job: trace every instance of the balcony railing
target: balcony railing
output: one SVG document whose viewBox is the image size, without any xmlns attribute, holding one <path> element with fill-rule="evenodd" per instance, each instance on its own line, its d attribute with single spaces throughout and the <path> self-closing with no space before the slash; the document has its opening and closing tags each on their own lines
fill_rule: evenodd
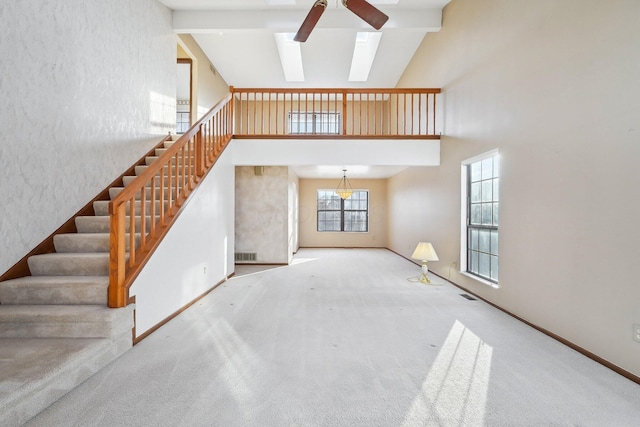
<svg viewBox="0 0 640 427">
<path fill-rule="evenodd" d="M 254 89 L 244 89 L 232 88 L 234 108 L 234 138 L 320 138 L 324 139 L 339 138 L 394 139 L 439 139 L 439 125 L 437 114 L 438 107 L 437 100 L 441 89 Z"/>
</svg>

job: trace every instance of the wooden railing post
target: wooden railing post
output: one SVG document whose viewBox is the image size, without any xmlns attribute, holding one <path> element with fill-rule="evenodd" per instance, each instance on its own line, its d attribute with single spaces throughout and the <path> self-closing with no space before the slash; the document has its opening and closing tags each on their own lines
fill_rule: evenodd
<svg viewBox="0 0 640 427">
<path fill-rule="evenodd" d="M 110 277 L 110 284 L 108 292 L 108 306 L 112 308 L 126 307 L 128 298 L 126 288 L 124 287 L 126 262 L 125 253 L 125 241 L 126 235 L 125 228 L 126 204 L 122 203 L 115 206 L 115 212 L 110 212 L 110 259 L 109 263 Z M 133 236 L 130 238 L 134 240 L 133 233 L 129 233 Z"/>
</svg>

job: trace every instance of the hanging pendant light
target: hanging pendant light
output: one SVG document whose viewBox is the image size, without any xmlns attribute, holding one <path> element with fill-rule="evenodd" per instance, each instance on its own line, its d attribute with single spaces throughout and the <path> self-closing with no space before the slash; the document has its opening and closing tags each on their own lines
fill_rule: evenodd
<svg viewBox="0 0 640 427">
<path fill-rule="evenodd" d="M 340 196 L 342 199 L 346 199 L 350 197 L 353 193 L 353 190 L 351 185 L 347 177 L 346 176 L 346 169 L 343 169 L 343 177 L 339 183 L 337 188 L 336 189 L 336 194 Z"/>
</svg>

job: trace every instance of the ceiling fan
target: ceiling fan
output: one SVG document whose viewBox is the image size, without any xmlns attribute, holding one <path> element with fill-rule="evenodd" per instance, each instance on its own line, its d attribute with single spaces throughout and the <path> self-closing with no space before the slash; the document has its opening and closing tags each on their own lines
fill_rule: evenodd
<svg viewBox="0 0 640 427">
<path fill-rule="evenodd" d="M 343 5 L 377 30 L 379 30 L 389 18 L 389 17 L 365 0 L 341 0 Z M 301 42 L 305 42 L 316 25 L 328 4 L 328 0 L 316 0 L 308 14 L 294 38 L 295 41 Z"/>
</svg>

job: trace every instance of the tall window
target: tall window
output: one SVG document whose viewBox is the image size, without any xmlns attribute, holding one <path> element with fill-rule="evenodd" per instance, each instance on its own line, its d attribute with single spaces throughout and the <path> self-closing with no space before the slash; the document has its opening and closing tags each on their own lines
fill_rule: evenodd
<svg viewBox="0 0 640 427">
<path fill-rule="evenodd" d="M 191 126 L 190 119 L 190 112 L 187 111 L 185 112 L 178 111 L 176 114 L 177 114 L 177 118 L 176 122 L 177 126 L 176 131 L 177 134 L 182 134 L 189 130 Z"/>
<path fill-rule="evenodd" d="M 488 157 L 462 164 L 466 177 L 466 272 L 494 283 L 498 283 L 499 271 L 498 240 L 499 212 L 499 156 L 494 153 Z"/>
<path fill-rule="evenodd" d="M 317 231 L 322 232 L 326 231 L 337 232 L 368 232 L 368 191 L 362 190 L 354 191 L 352 195 L 347 199 L 343 200 L 336 194 L 334 189 L 328 190 L 317 190 Z"/>
<path fill-rule="evenodd" d="M 292 134 L 339 134 L 341 129 L 340 112 L 289 112 L 289 132 Z"/>
</svg>

